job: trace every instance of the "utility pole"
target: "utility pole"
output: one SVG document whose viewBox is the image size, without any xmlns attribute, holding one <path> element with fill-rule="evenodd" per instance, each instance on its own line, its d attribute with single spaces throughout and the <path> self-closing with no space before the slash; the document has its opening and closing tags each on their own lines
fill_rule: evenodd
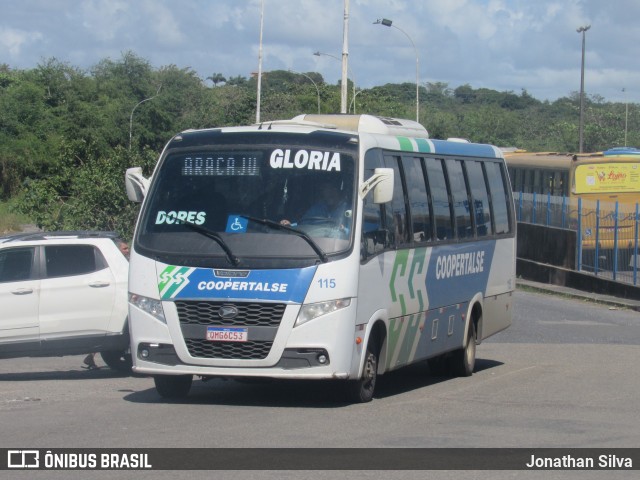
<svg viewBox="0 0 640 480">
<path fill-rule="evenodd" d="M 341 87 L 341 113 L 347 113 L 347 96 L 348 78 L 347 74 L 348 70 L 348 31 L 349 9 L 349 0 L 344 0 L 344 11 L 343 34 L 342 66 Z"/>
<path fill-rule="evenodd" d="M 590 29 L 591 25 L 582 26 L 577 29 L 577 33 L 582 33 L 582 52 L 581 75 L 580 98 L 580 106 L 579 129 L 579 153 L 583 153 L 583 148 L 584 112 L 584 81 L 585 59 L 585 35 L 586 31 Z"/>
<path fill-rule="evenodd" d="M 256 119 L 256 123 L 260 123 L 261 90 L 262 68 L 262 60 L 263 28 L 264 6 L 264 0 L 261 0 L 260 30 L 259 45 L 259 63 L 258 67 L 257 90 L 257 96 Z"/>
<path fill-rule="evenodd" d="M 627 142 L 628 122 L 628 99 L 626 93 L 626 88 L 623 88 L 622 91 L 625 95 L 625 126 L 624 143 L 625 148 L 627 146 Z"/>
</svg>

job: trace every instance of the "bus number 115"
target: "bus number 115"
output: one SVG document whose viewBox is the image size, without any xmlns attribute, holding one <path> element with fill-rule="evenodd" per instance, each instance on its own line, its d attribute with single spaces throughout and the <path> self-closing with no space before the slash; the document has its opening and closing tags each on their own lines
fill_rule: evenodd
<svg viewBox="0 0 640 480">
<path fill-rule="evenodd" d="M 328 288 L 333 289 L 336 287 L 336 283 L 335 279 L 331 279 L 321 278 L 317 280 L 320 287 L 321 288 Z"/>
</svg>

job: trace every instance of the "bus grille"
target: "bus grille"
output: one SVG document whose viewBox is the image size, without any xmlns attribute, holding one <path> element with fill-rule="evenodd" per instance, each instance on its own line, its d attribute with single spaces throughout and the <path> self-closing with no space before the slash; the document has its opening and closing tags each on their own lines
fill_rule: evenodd
<svg viewBox="0 0 640 480">
<path fill-rule="evenodd" d="M 196 339 L 184 339 L 190 356 L 200 358 L 233 359 L 247 360 L 248 359 L 263 359 L 267 357 L 270 351 L 273 342 L 256 341 L 252 341 L 240 343 L 230 342 L 211 342 L 206 340 Z"/>
<path fill-rule="evenodd" d="M 192 301 L 175 301 L 178 316 L 181 326 L 226 326 L 253 327 L 279 327 L 287 304 L 259 303 L 247 303 Z M 267 357 L 274 341 L 257 340 L 242 342 L 212 342 L 202 338 L 189 338 L 185 336 L 184 340 L 190 355 L 195 358 L 252 360 L 263 359 Z M 221 318 L 219 313 L 222 306 L 233 306 L 239 311 L 233 319 Z"/>
<path fill-rule="evenodd" d="M 186 325 L 211 325 L 240 326 L 279 326 L 286 307 L 286 304 L 258 303 L 209 302 L 203 301 L 175 301 L 177 309 L 180 323 Z M 232 319 L 223 319 L 217 314 L 223 305 L 236 307 L 238 311 L 238 315 Z"/>
</svg>

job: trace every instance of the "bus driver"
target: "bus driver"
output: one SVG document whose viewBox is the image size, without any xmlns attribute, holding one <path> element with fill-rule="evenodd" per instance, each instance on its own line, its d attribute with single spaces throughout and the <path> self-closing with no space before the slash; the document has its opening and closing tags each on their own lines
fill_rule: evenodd
<svg viewBox="0 0 640 480">
<path fill-rule="evenodd" d="M 348 232 L 350 228 L 350 215 L 348 215 L 349 205 L 347 201 L 345 193 L 335 181 L 334 182 L 325 180 L 319 187 L 319 198 L 303 215 L 299 222 L 300 224 L 318 222 L 322 220 L 334 222 L 340 230 Z M 282 219 L 280 223 L 287 226 L 296 226 L 286 219 Z"/>
</svg>

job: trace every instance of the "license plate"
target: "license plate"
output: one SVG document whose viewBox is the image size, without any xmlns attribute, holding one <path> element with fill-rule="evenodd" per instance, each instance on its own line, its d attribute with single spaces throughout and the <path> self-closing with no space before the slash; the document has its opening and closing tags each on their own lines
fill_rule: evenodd
<svg viewBox="0 0 640 480">
<path fill-rule="evenodd" d="M 206 336 L 206 340 L 212 341 L 229 342 L 248 342 L 248 328 L 236 327 L 207 327 Z"/>
</svg>

